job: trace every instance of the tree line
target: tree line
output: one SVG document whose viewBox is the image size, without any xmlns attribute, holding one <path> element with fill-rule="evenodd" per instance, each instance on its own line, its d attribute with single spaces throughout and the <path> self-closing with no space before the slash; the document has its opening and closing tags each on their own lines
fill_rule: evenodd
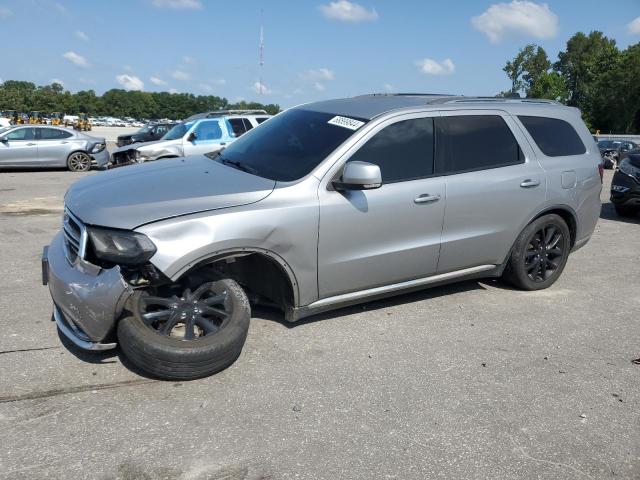
<svg viewBox="0 0 640 480">
<path fill-rule="evenodd" d="M 498 94 L 502 96 L 522 96 L 536 98 L 552 99 L 580 109 L 585 122 L 593 132 L 628 134 L 640 134 L 640 42 L 621 51 L 617 46 L 615 40 L 608 38 L 600 31 L 593 31 L 587 35 L 581 32 L 575 34 L 567 41 L 566 48 L 558 53 L 558 59 L 554 64 L 550 61 L 545 50 L 538 45 L 530 44 L 522 48 L 512 60 L 507 61 L 503 69 L 511 81 L 511 90 Z"/>
<path fill-rule="evenodd" d="M 58 83 L 37 87 L 33 82 L 8 80 L 0 84 L 0 111 L 15 110 L 20 112 L 39 111 L 47 113 L 52 112 L 59 112 L 67 114 L 77 114 L 83 112 L 96 116 L 130 117 L 140 119 L 162 118 L 181 119 L 197 113 L 222 109 L 263 109 L 272 114 L 279 112 L 281 108 L 276 104 L 263 104 L 255 102 L 242 102 L 230 103 L 226 98 L 213 95 L 198 95 L 183 93 L 128 91 L 120 89 L 112 89 L 99 96 L 92 90 L 85 90 L 71 93 Z"/>
</svg>

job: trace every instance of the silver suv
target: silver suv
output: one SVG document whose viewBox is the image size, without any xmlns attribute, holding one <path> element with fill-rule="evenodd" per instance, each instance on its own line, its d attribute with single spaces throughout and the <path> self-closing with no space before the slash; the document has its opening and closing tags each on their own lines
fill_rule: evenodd
<svg viewBox="0 0 640 480">
<path fill-rule="evenodd" d="M 43 254 L 43 272 L 54 302 L 54 315 L 60 331 L 82 349 L 99 350 L 119 346 L 134 365 L 156 377 L 175 379 L 199 378 L 216 372 L 235 362 L 243 346 L 251 317 L 250 302 L 279 306 L 288 321 L 358 302 L 455 281 L 497 276 L 523 290 L 547 289 L 559 278 L 570 253 L 588 242 L 599 219 L 602 165 L 598 149 L 577 110 L 547 101 L 416 95 L 372 95 L 303 105 L 286 111 L 247 133 L 216 155 L 181 158 L 110 171 L 79 180 L 66 192 L 63 228 Z"/>
</svg>

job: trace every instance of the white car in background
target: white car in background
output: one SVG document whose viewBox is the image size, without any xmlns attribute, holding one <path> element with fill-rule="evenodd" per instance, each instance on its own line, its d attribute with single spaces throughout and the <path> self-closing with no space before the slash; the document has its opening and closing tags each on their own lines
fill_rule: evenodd
<svg viewBox="0 0 640 480">
<path fill-rule="evenodd" d="M 10 127 L 10 120 L 6 118 L 0 117 L 0 128 Z"/>
</svg>

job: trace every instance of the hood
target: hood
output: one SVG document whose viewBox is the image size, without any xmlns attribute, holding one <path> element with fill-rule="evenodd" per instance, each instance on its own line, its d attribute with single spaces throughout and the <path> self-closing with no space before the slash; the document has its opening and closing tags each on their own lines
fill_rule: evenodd
<svg viewBox="0 0 640 480">
<path fill-rule="evenodd" d="M 133 229 L 141 225 L 172 217 L 199 212 L 239 206 L 257 202 L 268 196 L 275 188 L 275 181 L 252 175 L 221 164 L 204 156 L 193 156 L 134 165 L 99 173 L 85 178 L 73 184 L 65 194 L 65 206 L 85 224 L 123 229 Z"/>
</svg>

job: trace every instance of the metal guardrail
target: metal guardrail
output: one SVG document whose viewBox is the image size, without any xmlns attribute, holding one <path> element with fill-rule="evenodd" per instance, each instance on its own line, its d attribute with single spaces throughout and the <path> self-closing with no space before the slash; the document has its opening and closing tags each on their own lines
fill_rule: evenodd
<svg viewBox="0 0 640 480">
<path fill-rule="evenodd" d="M 628 135 L 620 134 L 622 135 L 612 134 L 600 134 L 598 135 L 593 135 L 599 140 L 607 140 L 611 139 L 614 140 L 628 140 L 633 141 L 640 144 L 640 135 Z"/>
</svg>

